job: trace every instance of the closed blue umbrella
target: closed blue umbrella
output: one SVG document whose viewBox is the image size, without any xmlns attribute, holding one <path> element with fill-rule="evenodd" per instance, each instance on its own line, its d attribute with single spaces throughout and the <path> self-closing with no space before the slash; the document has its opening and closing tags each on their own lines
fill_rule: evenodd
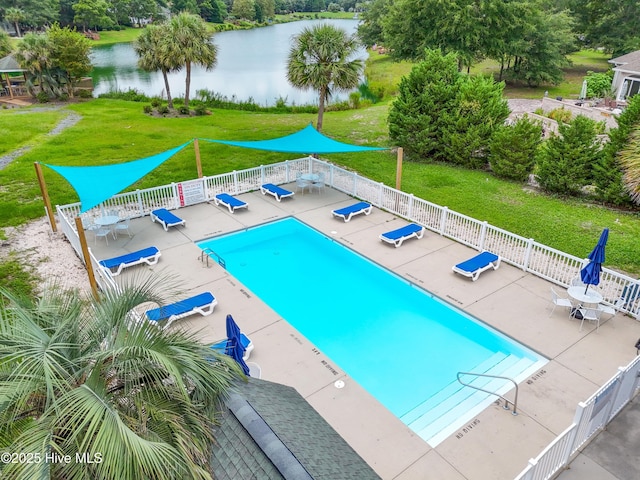
<svg viewBox="0 0 640 480">
<path fill-rule="evenodd" d="M 241 339 L 241 330 L 229 313 L 226 318 L 227 344 L 225 349 L 225 353 L 233 358 L 241 367 L 246 375 L 249 375 L 249 368 L 246 364 L 243 358 L 245 352 L 245 348 L 242 344 Z"/>
<path fill-rule="evenodd" d="M 605 258 L 605 249 L 608 238 L 609 229 L 605 228 L 602 233 L 598 242 L 592 252 L 588 256 L 590 261 L 580 272 L 582 281 L 586 284 L 585 294 L 589 285 L 598 285 L 600 282 L 600 275 Z"/>
</svg>

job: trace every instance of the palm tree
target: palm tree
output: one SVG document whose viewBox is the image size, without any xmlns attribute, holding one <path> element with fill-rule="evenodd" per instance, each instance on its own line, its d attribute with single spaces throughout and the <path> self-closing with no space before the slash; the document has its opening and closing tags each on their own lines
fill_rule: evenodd
<svg viewBox="0 0 640 480">
<path fill-rule="evenodd" d="M 25 11 L 20 8 L 12 7 L 6 9 L 5 13 L 5 17 L 7 21 L 12 22 L 14 25 L 17 37 L 21 37 L 21 33 L 19 27 L 19 23 L 26 19 Z"/>
<path fill-rule="evenodd" d="M 636 205 L 640 204 L 640 129 L 638 128 L 630 134 L 627 146 L 619 152 L 619 157 L 620 165 L 623 171 L 623 183 L 631 198 Z"/>
<path fill-rule="evenodd" d="M 215 353 L 186 332 L 160 329 L 144 321 L 133 321 L 132 309 L 148 301 L 158 301 L 161 282 L 157 280 L 123 286 L 119 293 L 105 292 L 99 300 L 84 299 L 76 292 L 68 292 L 55 288 L 46 289 L 38 299 L 23 299 L 3 289 L 0 293 L 0 451 L 30 452 L 32 462 L 0 464 L 0 478 L 100 479 L 210 479 L 209 454 L 213 440 L 211 429 L 220 399 L 240 370 L 231 358 Z M 56 454 L 58 461 L 46 461 Z M 61 461 L 68 454 L 69 462 Z"/>
<path fill-rule="evenodd" d="M 11 44 L 9 35 L 3 30 L 0 30 L 0 58 L 4 57 L 9 54 L 12 50 L 12 46 Z"/>
<path fill-rule="evenodd" d="M 46 35 L 31 33 L 27 33 L 18 45 L 15 57 L 22 68 L 26 70 L 27 74 L 27 79 L 26 86 L 31 94 L 34 95 L 35 85 L 38 86 L 39 91 L 45 92 L 50 96 L 57 96 L 61 90 L 61 86 L 58 80 L 59 76 L 53 67 L 50 45 Z"/>
<path fill-rule="evenodd" d="M 211 33 L 207 30 L 207 25 L 201 17 L 187 12 L 183 12 L 173 17 L 169 20 L 170 35 L 168 39 L 171 44 L 171 51 L 174 52 L 172 60 L 181 65 L 185 65 L 186 75 L 185 108 L 189 106 L 189 95 L 192 64 L 201 65 L 207 70 L 213 69 L 217 62 L 217 48 L 213 41 Z"/>
<path fill-rule="evenodd" d="M 138 66 L 142 69 L 149 72 L 161 71 L 163 76 L 168 102 L 169 108 L 173 108 L 173 104 L 168 77 L 168 73 L 172 71 L 178 71 L 182 65 L 176 62 L 176 55 L 171 53 L 171 42 L 166 41 L 170 36 L 168 24 L 162 25 L 147 25 L 134 44 L 134 49 L 138 57 Z"/>
<path fill-rule="evenodd" d="M 347 91 L 358 86 L 364 64 L 362 60 L 353 58 L 359 47 L 359 43 L 355 35 L 350 35 L 345 31 L 328 24 L 322 24 L 306 28 L 294 38 L 288 57 L 288 63 L 287 80 L 295 87 L 302 89 L 316 89 L 319 93 L 319 104 L 317 126 L 317 130 L 321 132 L 325 103 L 332 96 L 332 90 L 340 90 Z"/>
</svg>

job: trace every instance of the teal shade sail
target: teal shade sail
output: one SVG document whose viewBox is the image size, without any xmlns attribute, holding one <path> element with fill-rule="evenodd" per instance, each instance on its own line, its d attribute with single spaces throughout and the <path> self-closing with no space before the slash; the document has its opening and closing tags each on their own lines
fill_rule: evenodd
<svg viewBox="0 0 640 480">
<path fill-rule="evenodd" d="M 65 178 L 72 186 L 79 196 L 81 205 L 81 212 L 87 211 L 132 185 L 192 142 L 190 141 L 167 151 L 145 158 L 119 164 L 99 166 L 60 166 L 43 164 Z"/>
<path fill-rule="evenodd" d="M 202 140 L 217 143 L 240 147 L 287 153 L 318 154 L 343 153 L 382 150 L 387 149 L 382 147 L 369 147 L 353 145 L 340 142 L 332 139 L 320 133 L 311 124 L 303 129 L 292 134 L 281 137 L 268 140 L 252 141 L 235 141 L 202 139 Z"/>
</svg>

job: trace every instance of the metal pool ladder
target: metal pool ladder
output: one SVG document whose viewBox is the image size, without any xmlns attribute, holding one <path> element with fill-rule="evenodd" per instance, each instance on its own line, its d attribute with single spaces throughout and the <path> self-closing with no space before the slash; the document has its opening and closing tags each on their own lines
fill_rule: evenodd
<svg viewBox="0 0 640 480">
<path fill-rule="evenodd" d="M 226 263 L 223 258 L 210 248 L 206 247 L 201 253 L 199 260 L 204 263 L 206 260 L 206 266 L 209 267 L 209 260 L 210 258 L 214 260 L 221 266 L 226 270 Z"/>
<path fill-rule="evenodd" d="M 492 375 L 488 374 L 483 374 L 472 372 L 457 372 L 457 378 L 458 382 L 465 386 L 467 386 L 483 392 L 487 393 L 491 395 L 495 395 L 502 399 L 505 403 L 503 406 L 504 409 L 509 410 L 509 403 L 512 403 L 513 407 L 512 415 L 518 415 L 517 411 L 518 393 L 518 386 L 516 382 L 511 378 L 503 376 Z M 513 383 L 515 387 L 515 397 L 513 402 L 511 402 L 507 399 L 498 393 L 483 389 L 477 386 L 476 386 L 463 382 L 460 377 L 463 375 L 474 375 L 480 377 L 486 377 L 499 379 L 503 379 L 509 381 Z"/>
</svg>

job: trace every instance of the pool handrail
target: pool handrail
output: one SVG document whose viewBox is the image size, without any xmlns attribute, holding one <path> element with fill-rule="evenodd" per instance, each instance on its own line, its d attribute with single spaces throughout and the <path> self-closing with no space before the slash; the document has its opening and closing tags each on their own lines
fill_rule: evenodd
<svg viewBox="0 0 640 480">
<path fill-rule="evenodd" d="M 495 395 L 504 400 L 505 404 L 504 403 L 503 409 L 509 410 L 509 403 L 513 403 L 513 408 L 512 415 L 518 415 L 517 411 L 518 395 L 518 385 L 516 381 L 509 377 L 488 374 L 484 374 L 472 372 L 457 372 L 457 378 L 458 382 L 465 386 L 467 386 L 486 393 L 491 395 Z M 503 379 L 509 381 L 513 383 L 515 387 L 515 394 L 514 401 L 510 402 L 507 398 L 501 395 L 496 392 L 489 391 L 473 385 L 465 383 L 459 378 L 463 375 L 474 375 L 480 377 L 486 377 L 499 379 Z"/>
</svg>

